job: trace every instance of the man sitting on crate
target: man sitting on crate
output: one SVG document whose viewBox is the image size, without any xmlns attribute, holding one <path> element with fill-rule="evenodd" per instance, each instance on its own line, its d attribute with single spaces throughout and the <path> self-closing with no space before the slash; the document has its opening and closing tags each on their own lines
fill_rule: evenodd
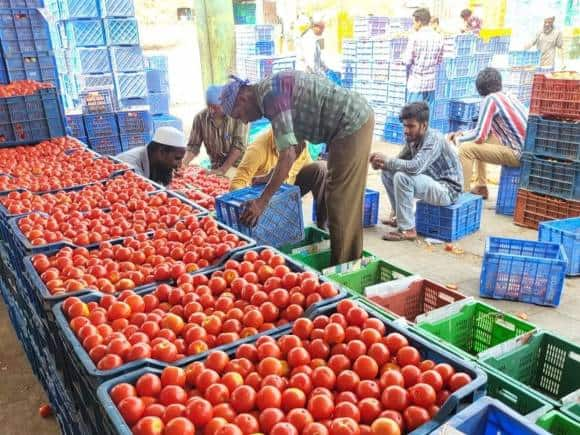
<svg viewBox="0 0 580 435">
<path fill-rule="evenodd" d="M 415 228 L 414 199 L 419 199 L 436 206 L 448 206 L 454 203 L 461 193 L 463 182 L 461 164 L 455 150 L 440 132 L 429 128 L 429 108 L 425 102 L 416 102 L 406 105 L 401 111 L 400 120 L 403 124 L 406 143 L 398 157 L 390 159 L 379 153 L 373 153 L 369 159 L 373 168 L 382 170 L 382 180 L 387 192 L 392 211 L 391 218 L 382 222 L 398 229 L 388 233 L 382 239 L 389 241 L 415 240 L 417 236 Z"/>
<path fill-rule="evenodd" d="M 133 168 L 135 172 L 143 176 L 163 185 L 170 185 L 174 171 L 180 167 L 186 151 L 186 146 L 184 134 L 180 131 L 172 127 L 160 127 L 155 133 L 153 139 L 148 145 L 134 148 L 118 155 L 117 158 L 126 163 Z"/>
<path fill-rule="evenodd" d="M 259 135 L 253 143 L 249 145 L 230 183 L 230 190 L 236 190 L 248 187 L 253 184 L 259 184 L 268 182 L 278 162 L 279 153 L 276 144 L 272 128 L 268 128 L 265 132 Z M 285 183 L 293 184 L 299 187 L 302 196 L 312 192 L 316 205 L 317 224 L 319 228 L 325 228 L 327 215 L 325 197 L 327 169 L 326 162 L 322 161 L 313 162 L 306 146 L 302 143 L 303 149 L 291 168 Z"/>
<path fill-rule="evenodd" d="M 480 195 L 486 200 L 488 197 L 486 163 L 515 167 L 519 167 L 521 154 L 525 139 L 528 115 L 524 106 L 512 95 L 502 92 L 502 80 L 500 72 L 493 68 L 486 68 L 478 74 L 476 81 L 476 87 L 480 95 L 484 98 L 480 107 L 478 122 L 473 130 L 451 133 L 448 139 L 458 144 L 460 157 L 463 169 L 464 191 L 470 192 L 474 163 L 477 165 L 476 186 L 471 192 Z"/>
<path fill-rule="evenodd" d="M 230 176 L 244 154 L 247 142 L 248 128 L 243 123 L 224 114 L 219 101 L 221 87 L 215 86 L 209 86 L 206 92 L 206 98 L 207 108 L 198 113 L 194 118 L 183 166 L 188 166 L 193 159 L 199 155 L 202 143 L 204 144 L 211 163 L 211 168 L 215 174 L 223 176 Z"/>
</svg>

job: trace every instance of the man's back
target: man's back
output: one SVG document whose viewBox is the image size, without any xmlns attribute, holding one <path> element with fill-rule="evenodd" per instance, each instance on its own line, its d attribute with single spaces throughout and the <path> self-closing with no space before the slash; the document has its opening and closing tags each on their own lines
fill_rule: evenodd
<svg viewBox="0 0 580 435">
<path fill-rule="evenodd" d="M 410 37 L 407 49 L 404 55 L 404 61 L 409 67 L 408 91 L 413 92 L 423 92 L 435 90 L 435 83 L 437 67 L 441 62 L 443 57 L 443 39 L 441 35 L 426 25 L 420 29 Z"/>
</svg>

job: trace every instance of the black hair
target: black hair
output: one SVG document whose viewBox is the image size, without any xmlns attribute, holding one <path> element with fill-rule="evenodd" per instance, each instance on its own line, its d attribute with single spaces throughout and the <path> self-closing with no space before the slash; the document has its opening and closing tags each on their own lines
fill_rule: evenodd
<svg viewBox="0 0 580 435">
<path fill-rule="evenodd" d="M 423 25 L 429 25 L 431 17 L 429 10 L 426 8 L 420 8 L 416 10 L 415 10 L 412 16 Z"/>
<path fill-rule="evenodd" d="M 484 97 L 492 93 L 498 92 L 502 90 L 502 78 L 500 72 L 494 68 L 488 67 L 479 72 L 476 81 L 476 87 L 480 95 Z"/>
<path fill-rule="evenodd" d="M 461 18 L 465 19 L 470 17 L 472 15 L 472 11 L 469 9 L 463 9 L 460 14 Z"/>
<path fill-rule="evenodd" d="M 429 123 L 429 107 L 427 103 L 423 102 L 414 102 L 408 104 L 403 107 L 400 113 L 399 119 L 401 122 L 412 119 L 417 121 L 420 123 Z"/>
</svg>

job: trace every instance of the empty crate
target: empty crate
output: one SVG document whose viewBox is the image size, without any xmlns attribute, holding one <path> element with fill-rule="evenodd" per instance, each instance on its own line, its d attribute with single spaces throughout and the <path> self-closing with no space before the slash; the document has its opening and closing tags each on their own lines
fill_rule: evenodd
<svg viewBox="0 0 580 435">
<path fill-rule="evenodd" d="M 379 199 L 379 192 L 371 189 L 366 188 L 365 191 L 363 207 L 363 227 L 369 227 L 377 225 L 378 221 Z M 312 221 L 315 222 L 317 221 L 316 207 L 318 205 L 314 199 L 312 210 Z"/>
<path fill-rule="evenodd" d="M 116 117 L 114 113 L 104 113 L 102 114 L 96 114 L 84 115 L 84 123 L 87 135 L 91 139 L 97 137 L 107 137 L 114 136 L 119 134 L 119 129 Z"/>
<path fill-rule="evenodd" d="M 144 61 L 141 47 L 137 46 L 125 46 L 121 47 L 109 47 L 112 69 L 116 72 L 139 72 L 144 70 Z"/>
<path fill-rule="evenodd" d="M 156 131 L 158 128 L 167 126 L 169 127 L 173 127 L 179 130 L 183 131 L 183 122 L 178 118 L 174 116 L 170 115 L 156 115 L 152 117 L 153 131 Z"/>
<path fill-rule="evenodd" d="M 107 43 L 110 45 L 139 45 L 139 36 L 137 20 L 133 18 L 105 18 L 103 21 Z"/>
<path fill-rule="evenodd" d="M 117 117 L 120 134 L 135 134 L 150 133 L 152 129 L 152 121 L 150 112 L 144 109 L 142 110 L 130 110 L 117 112 Z"/>
<path fill-rule="evenodd" d="M 552 159 L 542 158 L 526 153 L 522 155 L 522 170 L 520 186 L 531 191 L 545 194 L 566 199 L 576 200 L 580 199 L 580 162 L 558 161 Z"/>
<path fill-rule="evenodd" d="M 514 168 L 512 167 L 502 166 L 496 206 L 496 213 L 510 216 L 513 215 L 515 207 L 517 195 L 519 187 L 521 170 L 519 167 Z"/>
<path fill-rule="evenodd" d="M 486 243 L 480 280 L 480 296 L 496 299 L 514 300 L 522 302 L 551 306 L 558 306 L 563 289 L 567 265 L 566 254 L 560 245 L 553 243 L 490 237 Z"/>
<path fill-rule="evenodd" d="M 136 98 L 146 98 L 148 95 L 145 72 L 137 72 L 135 73 L 115 73 L 114 76 L 117 93 L 119 99 Z"/>
<path fill-rule="evenodd" d="M 580 217 L 566 219 L 541 222 L 539 228 L 539 240 L 545 242 L 551 242 L 560 244 L 564 249 L 566 253 L 568 261 L 567 275 L 575 276 L 580 275 Z"/>
<path fill-rule="evenodd" d="M 90 19 L 88 20 L 70 20 L 65 23 L 66 38 L 67 38 L 69 47 L 93 47 L 105 45 L 105 36 L 103 27 L 100 19 Z"/>
<path fill-rule="evenodd" d="M 169 93 L 165 92 L 161 93 L 153 92 L 149 92 L 149 100 L 150 110 L 153 115 L 167 114 L 169 113 L 170 103 Z"/>
</svg>

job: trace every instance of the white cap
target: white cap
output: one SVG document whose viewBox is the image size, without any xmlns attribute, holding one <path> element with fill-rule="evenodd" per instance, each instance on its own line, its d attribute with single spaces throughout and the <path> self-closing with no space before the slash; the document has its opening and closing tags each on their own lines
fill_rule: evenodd
<svg viewBox="0 0 580 435">
<path fill-rule="evenodd" d="M 186 148 L 186 144 L 185 137 L 183 132 L 173 127 L 159 127 L 155 132 L 153 139 L 153 141 L 167 146 L 178 148 Z"/>
</svg>

